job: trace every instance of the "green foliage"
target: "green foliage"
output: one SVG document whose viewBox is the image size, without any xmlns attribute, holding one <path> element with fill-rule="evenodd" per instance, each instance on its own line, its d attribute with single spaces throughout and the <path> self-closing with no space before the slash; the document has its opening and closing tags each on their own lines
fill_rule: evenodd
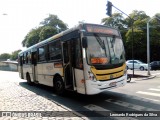
<svg viewBox="0 0 160 120">
<path fill-rule="evenodd" d="M 147 62 L 147 23 L 150 18 L 144 11 L 139 11 L 135 10 L 130 14 L 128 15 L 130 16 L 124 19 L 122 15 L 123 14 L 116 13 L 111 17 L 103 18 L 102 21 L 103 24 L 113 27 L 117 27 L 120 30 L 125 47 L 126 55 L 126 59 L 132 59 L 134 55 L 134 59 L 139 59 L 145 62 Z M 160 31 L 160 20 L 156 19 L 152 19 L 154 20 L 150 21 L 150 43 L 151 53 L 150 55 L 151 61 L 156 60 L 160 60 Z M 160 18 L 160 13 L 157 13 L 155 16 L 159 18 Z M 133 28 L 133 32 L 132 34 L 132 30 Z M 132 50 L 133 47 L 133 52 Z"/>
<path fill-rule="evenodd" d="M 59 19 L 57 15 L 55 15 L 49 14 L 49 17 L 44 19 L 45 20 L 40 23 L 40 24 L 44 26 L 51 26 L 56 29 L 56 30 L 60 32 L 66 30 L 67 28 L 67 24 L 66 24 L 61 20 Z"/>
<path fill-rule="evenodd" d="M 12 53 L 10 59 L 13 60 L 17 60 L 18 58 L 18 53 L 22 50 L 17 50 L 13 52 Z"/>
<path fill-rule="evenodd" d="M 15 50 L 17 51 L 13 51 L 12 54 L 6 53 L 1 54 L 0 57 L 0 61 L 6 61 L 7 59 L 16 60 L 18 59 L 18 53 L 22 50 Z"/>
<path fill-rule="evenodd" d="M 121 29 L 125 28 L 124 19 L 122 15 L 123 14 L 117 13 L 115 13 L 111 16 L 113 17 L 103 18 L 101 22 L 102 22 L 102 24 L 112 27 L 116 28 Z"/>
<path fill-rule="evenodd" d="M 39 42 L 40 37 L 39 36 L 40 30 L 41 32 L 42 27 L 40 27 L 38 28 L 32 29 L 25 37 L 25 38 L 22 42 L 23 47 L 29 47 Z"/>
<path fill-rule="evenodd" d="M 7 53 L 4 53 L 0 55 L 0 60 L 4 61 L 10 58 L 11 56 L 11 55 Z"/>
<path fill-rule="evenodd" d="M 23 41 L 22 42 L 23 47 L 29 47 L 35 44 L 48 38 L 58 33 L 67 29 L 67 24 L 66 24 L 55 15 L 49 15 L 49 17 L 44 19 L 44 21 L 40 22 L 40 24 L 41 26 L 37 28 L 32 29 L 25 37 Z"/>
<path fill-rule="evenodd" d="M 57 32 L 57 31 L 54 27 L 50 26 L 44 26 L 41 30 L 39 34 L 39 41 L 43 41 L 43 40 L 48 38 L 58 33 Z"/>
</svg>

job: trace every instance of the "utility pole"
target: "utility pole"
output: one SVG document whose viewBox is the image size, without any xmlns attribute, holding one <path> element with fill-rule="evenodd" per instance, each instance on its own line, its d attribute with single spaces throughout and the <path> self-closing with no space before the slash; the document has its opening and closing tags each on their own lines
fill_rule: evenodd
<svg viewBox="0 0 160 120">
<path fill-rule="evenodd" d="M 150 27 L 149 24 L 150 21 L 155 18 L 159 20 L 160 20 L 160 18 L 159 18 L 155 16 L 152 17 L 152 18 L 147 21 L 147 58 L 148 70 L 147 74 L 150 75 L 151 75 L 150 70 L 150 39 L 149 34 L 150 36 L 149 27 Z"/>
</svg>

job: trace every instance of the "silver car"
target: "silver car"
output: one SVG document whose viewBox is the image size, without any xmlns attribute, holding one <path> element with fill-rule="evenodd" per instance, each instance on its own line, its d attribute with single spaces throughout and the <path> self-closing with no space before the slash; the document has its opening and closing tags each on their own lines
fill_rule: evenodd
<svg viewBox="0 0 160 120">
<path fill-rule="evenodd" d="M 148 64 L 141 62 L 143 61 L 137 60 L 132 61 L 134 60 L 128 60 L 126 61 L 127 69 L 133 69 L 133 61 L 134 63 L 134 69 L 140 69 L 141 71 L 146 70 L 148 70 Z"/>
</svg>

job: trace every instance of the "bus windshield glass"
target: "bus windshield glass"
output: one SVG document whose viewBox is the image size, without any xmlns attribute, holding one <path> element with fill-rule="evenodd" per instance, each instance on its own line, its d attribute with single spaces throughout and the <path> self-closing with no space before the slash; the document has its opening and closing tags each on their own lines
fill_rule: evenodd
<svg viewBox="0 0 160 120">
<path fill-rule="evenodd" d="M 124 63 L 125 59 L 125 54 L 122 39 L 118 38 L 119 37 L 109 36 L 101 36 L 97 34 L 93 34 L 93 36 L 87 36 L 87 38 L 88 46 L 86 50 L 87 54 L 87 58 L 88 64 L 93 65 L 100 65 L 115 64 Z"/>
</svg>

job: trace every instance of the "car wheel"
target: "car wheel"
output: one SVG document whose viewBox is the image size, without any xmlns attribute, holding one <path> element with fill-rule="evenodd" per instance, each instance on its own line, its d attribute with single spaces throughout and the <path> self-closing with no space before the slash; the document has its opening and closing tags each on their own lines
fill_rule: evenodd
<svg viewBox="0 0 160 120">
<path fill-rule="evenodd" d="M 127 75 L 127 82 L 130 82 L 131 80 L 131 76 L 129 75 Z"/>
<path fill-rule="evenodd" d="M 141 65 L 140 70 L 143 71 L 144 69 L 143 65 L 142 67 Z"/>
</svg>

